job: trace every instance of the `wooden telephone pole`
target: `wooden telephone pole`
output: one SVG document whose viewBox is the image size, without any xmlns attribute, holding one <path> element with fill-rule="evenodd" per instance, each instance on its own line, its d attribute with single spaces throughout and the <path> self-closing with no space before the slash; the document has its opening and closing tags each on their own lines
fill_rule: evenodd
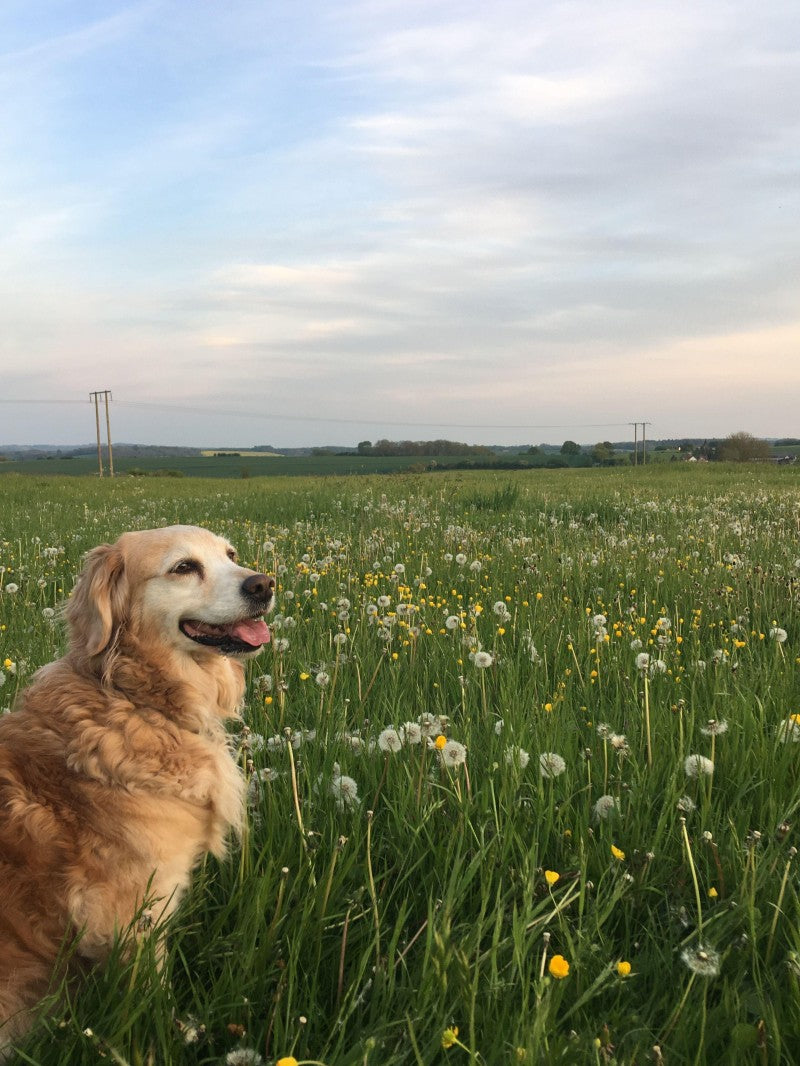
<svg viewBox="0 0 800 1066">
<path fill-rule="evenodd" d="M 104 477 L 100 430 L 99 397 L 104 396 L 107 437 L 109 476 L 114 477 L 112 442 L 111 438 L 109 404 L 109 399 L 113 399 L 111 392 L 107 390 L 99 390 L 90 393 L 90 402 L 94 401 L 95 407 L 99 477 Z"/>
<path fill-rule="evenodd" d="M 638 445 L 638 429 L 640 425 L 642 429 L 642 463 L 646 464 L 646 427 L 652 423 L 647 422 L 635 422 L 630 424 L 634 426 L 634 466 L 638 465 L 639 448 Z"/>
</svg>

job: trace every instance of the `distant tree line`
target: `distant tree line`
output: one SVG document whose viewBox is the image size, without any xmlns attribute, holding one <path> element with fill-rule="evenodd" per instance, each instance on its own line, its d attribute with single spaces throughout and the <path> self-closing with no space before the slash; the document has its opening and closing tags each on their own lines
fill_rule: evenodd
<svg viewBox="0 0 800 1066">
<path fill-rule="evenodd" d="M 441 439 L 430 441 L 392 441 L 385 439 L 380 439 L 373 444 L 367 440 L 359 442 L 357 449 L 359 455 L 384 457 L 389 456 L 484 455 L 493 455 L 494 451 L 490 447 L 479 445 L 469 445 L 465 443 Z"/>
</svg>

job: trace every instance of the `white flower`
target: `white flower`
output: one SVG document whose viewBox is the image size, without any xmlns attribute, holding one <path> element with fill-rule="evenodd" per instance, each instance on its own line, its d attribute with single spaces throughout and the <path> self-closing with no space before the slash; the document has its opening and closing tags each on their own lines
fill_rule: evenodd
<svg viewBox="0 0 800 1066">
<path fill-rule="evenodd" d="M 714 764 L 710 759 L 698 754 L 692 754 L 687 756 L 684 762 L 684 768 L 686 776 L 693 779 L 697 779 L 702 776 L 711 776 L 714 771 Z"/>
<path fill-rule="evenodd" d="M 400 751 L 402 747 L 402 741 L 398 732 L 393 727 L 388 727 L 381 732 L 378 737 L 378 746 L 381 751 L 389 753 L 395 753 Z"/>
<path fill-rule="evenodd" d="M 493 664 L 493 657 L 491 653 L 483 651 L 477 651 L 474 656 L 474 665 L 480 669 L 485 669 L 489 667 Z"/>
<path fill-rule="evenodd" d="M 324 671 L 319 671 L 316 675 L 315 680 L 316 684 L 322 687 L 326 686 L 330 682 L 330 677 L 328 673 Z"/>
<path fill-rule="evenodd" d="M 264 1061 L 259 1053 L 253 1049 L 241 1048 L 228 1052 L 225 1059 L 226 1066 L 260 1066 Z"/>
<path fill-rule="evenodd" d="M 504 728 L 504 719 L 498 719 L 495 723 L 494 728 L 495 734 L 499 736 L 502 732 Z"/>
<path fill-rule="evenodd" d="M 630 643 L 630 647 L 632 651 L 638 652 L 641 650 L 643 645 L 641 639 L 635 637 Z"/>
<path fill-rule="evenodd" d="M 772 627 L 769 633 L 770 637 L 778 643 L 784 643 L 787 639 L 788 635 L 786 630 L 780 627 Z"/>
<path fill-rule="evenodd" d="M 339 774 L 333 777 L 330 786 L 330 791 L 340 809 L 351 808 L 358 805 L 360 801 L 358 794 L 357 784 L 354 779 L 348 776 Z"/>
<path fill-rule="evenodd" d="M 501 616 L 508 614 L 507 606 L 505 602 L 501 600 L 494 602 L 493 611 L 496 615 Z"/>
<path fill-rule="evenodd" d="M 380 595 L 377 600 L 378 607 L 385 609 L 389 607 L 391 602 L 391 598 L 387 595 Z"/>
<path fill-rule="evenodd" d="M 644 652 L 640 652 L 636 657 L 636 668 L 642 672 L 648 668 L 650 661 L 650 657 L 648 653 Z"/>
<path fill-rule="evenodd" d="M 561 756 L 555 753 L 542 753 L 539 757 L 540 774 L 545 778 L 555 778 L 564 772 L 566 768 L 566 762 Z"/>
<path fill-rule="evenodd" d="M 441 760 L 444 765 L 450 767 L 456 767 L 466 762 L 467 749 L 464 745 L 454 740 L 448 740 L 441 750 Z"/>
<path fill-rule="evenodd" d="M 481 570 L 481 561 L 477 560 L 472 561 L 469 566 L 470 571 L 476 573 Z"/>
<path fill-rule="evenodd" d="M 273 645 L 274 648 L 277 652 L 282 653 L 286 652 L 289 648 L 289 640 L 285 638 L 281 638 L 275 641 Z"/>
<path fill-rule="evenodd" d="M 666 673 L 668 668 L 666 662 L 661 659 L 656 659 L 651 662 L 649 671 L 652 677 L 657 673 Z"/>
<path fill-rule="evenodd" d="M 42 615 L 44 619 L 50 621 L 55 617 L 55 609 L 48 607 L 42 608 Z"/>
<path fill-rule="evenodd" d="M 402 725 L 398 731 L 399 735 L 404 743 L 410 745 L 416 745 L 421 743 L 423 734 L 420 724 L 413 722 L 407 722 Z"/>
<path fill-rule="evenodd" d="M 684 795 L 679 798 L 676 804 L 677 809 L 683 813 L 686 814 L 690 813 L 696 809 L 696 804 L 688 795 Z"/>
<path fill-rule="evenodd" d="M 701 728 L 700 732 L 704 735 L 709 736 L 716 736 L 725 734 L 728 730 L 729 727 L 727 721 L 723 719 L 717 719 L 715 720 L 708 720 L 707 725 Z"/>
<path fill-rule="evenodd" d="M 17 593 L 19 588 L 18 584 L 12 582 L 5 585 L 5 592 L 12 595 Z"/>
<path fill-rule="evenodd" d="M 513 767 L 517 767 L 521 770 L 525 769 L 529 763 L 530 759 L 530 754 L 521 747 L 515 746 L 508 746 L 505 752 L 505 760 L 508 765 Z"/>
<path fill-rule="evenodd" d="M 601 820 L 606 820 L 619 809 L 619 802 L 617 798 L 611 795 L 603 795 L 597 800 L 593 806 L 593 818 L 598 821 Z"/>
<path fill-rule="evenodd" d="M 605 627 L 607 620 L 607 616 L 601 613 L 595 614 L 592 619 L 592 623 L 595 628 Z"/>
<path fill-rule="evenodd" d="M 445 621 L 445 629 L 452 631 L 458 628 L 461 624 L 461 620 L 459 616 L 453 615 L 449 615 Z"/>
<path fill-rule="evenodd" d="M 439 718 L 429 712 L 424 712 L 418 718 L 421 734 L 422 736 L 427 738 L 437 735 L 440 727 Z"/>
<path fill-rule="evenodd" d="M 462 566 L 466 563 L 467 559 L 466 555 L 462 553 L 458 553 L 455 557 L 455 560 L 458 565 Z"/>
<path fill-rule="evenodd" d="M 681 959 L 693 974 L 706 977 L 716 977 L 720 971 L 720 955 L 710 946 L 699 943 L 695 948 L 686 948 L 681 954 Z"/>
<path fill-rule="evenodd" d="M 348 638 L 346 633 L 342 632 L 339 632 L 334 635 L 333 639 L 333 643 L 339 646 L 343 645 L 347 642 Z"/>
<path fill-rule="evenodd" d="M 401 575 L 405 573 L 405 564 L 399 563 L 394 566 L 394 571 L 397 575 Z"/>
</svg>

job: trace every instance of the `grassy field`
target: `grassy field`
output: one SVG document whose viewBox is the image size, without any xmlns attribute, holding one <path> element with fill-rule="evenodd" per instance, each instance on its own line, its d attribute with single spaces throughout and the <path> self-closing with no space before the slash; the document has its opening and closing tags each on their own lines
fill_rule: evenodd
<svg viewBox="0 0 800 1066">
<path fill-rule="evenodd" d="M 10 707 L 17 687 L 64 646 L 52 612 L 71 590 L 83 551 L 128 529 L 195 521 L 232 538 L 247 564 L 278 574 L 272 645 L 251 665 L 243 725 L 231 724 L 250 783 L 248 834 L 226 862 L 206 862 L 170 931 L 167 970 L 158 980 L 147 942 L 132 961 L 114 960 L 58 1003 L 19 1052 L 19 1062 L 33 1064 L 323 1063 L 327 1066 L 437 1066 L 444 1063 L 796 1064 L 800 1059 L 800 938 L 797 867 L 800 739 L 800 473 L 790 468 L 673 467 L 662 468 L 348 479 L 156 480 L 0 479 L 0 711 Z"/>
<path fill-rule="evenodd" d="M 432 463 L 444 468 L 464 460 L 463 456 L 420 457 L 416 456 L 369 456 L 328 454 L 316 456 L 274 456 L 255 454 L 215 454 L 188 456 L 148 456 L 118 457 L 114 459 L 115 474 L 124 475 L 133 471 L 145 476 L 202 477 L 245 479 L 253 477 L 300 476 L 340 476 L 393 473 L 423 468 Z M 0 462 L 0 474 L 97 476 L 98 464 L 96 455 L 71 458 L 59 457 Z M 108 467 L 104 452 L 104 469 L 108 477 Z"/>
</svg>

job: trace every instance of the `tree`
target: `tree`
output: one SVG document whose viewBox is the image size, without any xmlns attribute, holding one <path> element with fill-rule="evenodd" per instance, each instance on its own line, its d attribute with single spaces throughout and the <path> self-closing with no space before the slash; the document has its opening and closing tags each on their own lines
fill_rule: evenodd
<svg viewBox="0 0 800 1066">
<path fill-rule="evenodd" d="M 772 458 L 772 449 L 769 443 L 746 432 L 738 432 L 732 434 L 720 442 L 717 452 L 717 458 L 723 461 L 743 462 L 768 459 Z"/>
<path fill-rule="evenodd" d="M 367 455 L 371 453 L 372 449 L 372 444 L 370 440 L 365 440 L 358 443 L 357 450 L 359 455 Z"/>
<path fill-rule="evenodd" d="M 562 445 L 560 451 L 562 455 L 569 456 L 575 456 L 581 453 L 581 447 L 575 442 L 571 440 L 565 440 Z"/>
<path fill-rule="evenodd" d="M 610 442 L 606 441 L 595 444 L 591 451 L 591 457 L 594 462 L 600 465 L 609 465 L 613 464 L 614 458 L 614 450 L 613 446 Z"/>
</svg>

